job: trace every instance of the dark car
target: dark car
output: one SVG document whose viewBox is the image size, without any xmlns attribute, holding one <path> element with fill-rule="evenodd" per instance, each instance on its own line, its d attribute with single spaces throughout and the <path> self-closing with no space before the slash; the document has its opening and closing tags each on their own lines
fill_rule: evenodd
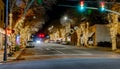
<svg viewBox="0 0 120 69">
<path fill-rule="evenodd" d="M 56 43 L 59 44 L 61 43 L 61 40 L 56 40 Z"/>
</svg>

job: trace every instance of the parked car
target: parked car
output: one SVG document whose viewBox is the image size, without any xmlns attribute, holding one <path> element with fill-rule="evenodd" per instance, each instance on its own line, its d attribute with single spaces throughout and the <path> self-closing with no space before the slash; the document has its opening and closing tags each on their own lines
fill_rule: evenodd
<svg viewBox="0 0 120 69">
<path fill-rule="evenodd" d="M 27 41 L 26 48 L 34 48 L 34 42 L 32 41 Z"/>
<path fill-rule="evenodd" d="M 56 40 L 56 43 L 59 44 L 63 41 L 60 40 Z"/>
<path fill-rule="evenodd" d="M 61 44 L 63 45 L 67 45 L 69 43 L 66 41 L 62 41 Z"/>
<path fill-rule="evenodd" d="M 55 43 L 55 41 L 53 40 L 49 40 L 48 43 Z"/>
</svg>

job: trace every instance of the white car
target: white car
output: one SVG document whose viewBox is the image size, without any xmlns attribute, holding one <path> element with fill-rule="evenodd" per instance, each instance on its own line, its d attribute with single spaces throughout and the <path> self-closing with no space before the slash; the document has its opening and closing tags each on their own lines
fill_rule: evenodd
<svg viewBox="0 0 120 69">
<path fill-rule="evenodd" d="M 32 41 L 27 41 L 26 48 L 34 48 L 34 42 Z"/>
<path fill-rule="evenodd" d="M 69 44 L 65 41 L 62 41 L 61 44 L 65 45 Z"/>
</svg>

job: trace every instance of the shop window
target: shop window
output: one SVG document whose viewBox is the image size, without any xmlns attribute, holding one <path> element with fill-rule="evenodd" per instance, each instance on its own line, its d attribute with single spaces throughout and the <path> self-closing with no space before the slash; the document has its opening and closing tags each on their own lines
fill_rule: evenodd
<svg viewBox="0 0 120 69">
<path fill-rule="evenodd" d="M 119 15 L 118 20 L 120 23 L 120 17 Z"/>
<path fill-rule="evenodd" d="M 4 16 L 3 10 L 1 10 L 1 21 L 3 21 L 3 14 Z"/>
</svg>

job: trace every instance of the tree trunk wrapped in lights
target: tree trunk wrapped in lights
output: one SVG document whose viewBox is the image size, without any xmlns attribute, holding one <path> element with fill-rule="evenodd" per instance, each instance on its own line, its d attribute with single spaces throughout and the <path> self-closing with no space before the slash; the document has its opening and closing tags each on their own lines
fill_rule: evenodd
<svg viewBox="0 0 120 69">
<path fill-rule="evenodd" d="M 87 47 L 88 45 L 88 33 L 89 31 L 88 30 L 89 26 L 88 21 L 87 23 L 81 24 L 81 29 L 83 36 L 82 37 L 83 39 L 82 40 L 85 46 Z"/>
<path fill-rule="evenodd" d="M 118 29 L 119 25 L 118 27 L 119 20 L 118 22 L 119 15 L 112 13 L 110 13 L 108 19 L 110 23 L 110 30 L 112 43 L 112 50 L 116 50 L 117 49 L 117 45 L 116 41 L 117 39 Z M 120 5 L 119 4 L 115 4 L 113 5 L 111 10 L 115 11 L 120 13 Z"/>
<path fill-rule="evenodd" d="M 76 30 L 78 37 L 77 42 L 77 46 L 80 46 L 81 45 L 80 40 L 81 42 L 80 38 L 81 30 L 80 28 Z"/>
<path fill-rule="evenodd" d="M 118 20 L 116 19 L 118 19 L 118 15 L 114 15 L 116 14 L 112 15 L 111 14 L 113 23 L 109 24 L 112 25 L 110 27 L 110 31 L 112 42 L 112 50 L 116 50 L 117 49 L 117 45 L 116 41 L 117 37 L 116 35 L 117 35 L 118 24 Z"/>
<path fill-rule="evenodd" d="M 25 47 L 26 43 L 26 42 L 28 38 L 27 36 L 29 35 L 29 27 L 27 25 L 26 27 L 21 29 L 20 33 L 20 37 L 21 47 Z"/>
</svg>

